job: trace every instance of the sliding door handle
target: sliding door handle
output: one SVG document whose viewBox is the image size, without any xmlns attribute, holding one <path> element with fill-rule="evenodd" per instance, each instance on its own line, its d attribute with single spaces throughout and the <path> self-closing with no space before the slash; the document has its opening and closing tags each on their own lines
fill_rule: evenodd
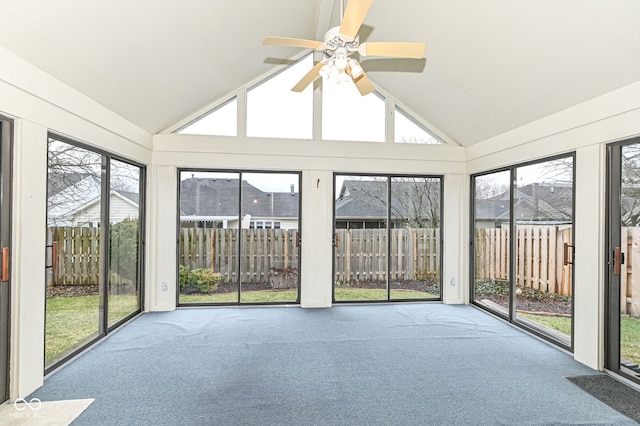
<svg viewBox="0 0 640 426">
<path fill-rule="evenodd" d="M 619 247 L 615 247 L 613 251 L 614 274 L 617 275 L 621 275 L 621 265 L 624 264 L 624 253 L 621 252 L 621 248 Z"/>
<path fill-rule="evenodd" d="M 573 265 L 573 248 L 574 246 L 564 242 L 563 265 Z"/>
<path fill-rule="evenodd" d="M 2 282 L 7 282 L 9 279 L 9 248 L 3 246 L 2 251 L 2 261 L 1 276 L 0 278 Z"/>
</svg>

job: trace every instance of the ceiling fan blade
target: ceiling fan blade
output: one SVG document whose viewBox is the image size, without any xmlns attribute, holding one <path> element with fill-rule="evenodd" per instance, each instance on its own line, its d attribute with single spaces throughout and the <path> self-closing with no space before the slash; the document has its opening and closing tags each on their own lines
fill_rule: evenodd
<svg viewBox="0 0 640 426">
<path fill-rule="evenodd" d="M 366 73 L 363 72 L 359 79 L 356 81 L 354 81 L 357 88 L 361 95 L 364 96 L 375 91 L 375 88 L 367 76 Z"/>
<path fill-rule="evenodd" d="M 325 43 L 320 41 L 303 39 L 295 38 L 281 37 L 267 36 L 262 43 L 265 45 L 274 45 L 287 46 L 307 48 L 313 49 L 317 49 Z"/>
<path fill-rule="evenodd" d="M 423 57 L 425 52 L 426 47 L 425 43 L 419 42 L 367 42 L 359 45 L 358 50 L 361 56 L 377 56 L 398 57 L 419 59 Z"/>
<path fill-rule="evenodd" d="M 354 40 L 374 0 L 348 0 L 347 5 L 339 32 L 342 39 L 348 42 Z"/>
<path fill-rule="evenodd" d="M 324 64 L 323 62 L 319 62 L 290 90 L 297 92 L 301 92 L 311 83 L 319 76 L 319 70 Z"/>
</svg>

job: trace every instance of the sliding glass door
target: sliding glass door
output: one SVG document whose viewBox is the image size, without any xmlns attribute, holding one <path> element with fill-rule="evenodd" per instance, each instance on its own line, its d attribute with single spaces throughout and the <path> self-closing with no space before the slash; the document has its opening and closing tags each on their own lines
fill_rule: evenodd
<svg viewBox="0 0 640 426">
<path fill-rule="evenodd" d="M 516 291 L 513 301 L 516 321 L 539 331 L 567 347 L 571 347 L 573 281 L 572 275 L 573 253 L 573 157 L 567 157 L 515 168 L 514 202 L 515 246 L 514 264 Z"/>
<path fill-rule="evenodd" d="M 299 190 L 300 173 L 245 172 L 182 170 L 180 174 L 179 193 L 180 200 L 178 261 L 179 277 L 179 304 L 214 304 L 295 303 L 299 302 L 300 198 Z"/>
<path fill-rule="evenodd" d="M 108 291 L 108 326 L 110 327 L 140 309 L 141 283 L 141 254 L 140 221 L 141 217 L 140 200 L 142 177 L 142 171 L 140 167 L 113 159 L 110 163 L 109 229 L 109 268 Z"/>
<path fill-rule="evenodd" d="M 511 244 L 510 234 L 511 208 L 511 193 L 510 189 L 511 173 L 508 169 L 474 177 L 473 196 L 474 213 L 473 224 L 474 247 L 475 251 L 472 258 L 474 262 L 473 287 L 473 301 L 487 309 L 503 317 L 509 317 L 509 311 L 511 296 L 510 260 Z"/>
<path fill-rule="evenodd" d="M 607 155 L 607 224 L 607 258 L 609 267 L 607 276 L 606 337 L 605 367 L 640 383 L 640 276 L 635 269 L 640 264 L 640 139 L 636 138 L 627 142 L 609 145 Z"/>
<path fill-rule="evenodd" d="M 9 398 L 9 334 L 10 326 L 9 322 L 10 314 L 10 267 L 9 263 L 11 242 L 11 188 L 11 160 L 12 142 L 11 121 L 0 118 L 0 254 L 0 375 L 0 405 Z"/>
<path fill-rule="evenodd" d="M 335 179 L 334 230 L 334 301 L 343 302 L 391 301 L 439 299 L 442 295 L 440 282 L 441 177 L 405 176 L 336 175 Z"/>
<path fill-rule="evenodd" d="M 574 156 L 565 156 L 472 176 L 473 211 L 472 226 L 472 302 L 510 321 L 520 325 L 567 348 L 572 348 L 573 310 L 573 201 L 574 197 L 573 182 Z"/>
<path fill-rule="evenodd" d="M 49 370 L 142 310 L 142 226 L 144 168 L 140 166 L 114 158 L 110 155 L 56 136 L 50 136 L 48 155 L 47 240 L 45 364 Z"/>
</svg>

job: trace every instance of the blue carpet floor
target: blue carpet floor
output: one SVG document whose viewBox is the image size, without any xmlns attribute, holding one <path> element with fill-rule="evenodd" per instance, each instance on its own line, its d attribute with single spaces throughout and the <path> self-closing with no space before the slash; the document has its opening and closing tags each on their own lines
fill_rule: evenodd
<svg viewBox="0 0 640 426">
<path fill-rule="evenodd" d="M 439 425 L 527 425 L 550 424 L 635 425 L 633 421 L 573 385 L 565 377 L 598 373 L 574 361 L 570 356 L 473 307 L 432 304 L 388 304 L 382 305 L 342 306 L 316 310 L 285 307 L 190 309 L 143 315 L 48 378 L 43 387 L 30 396 L 45 400 L 96 398 L 93 404 L 72 424 L 76 425 Z"/>
</svg>

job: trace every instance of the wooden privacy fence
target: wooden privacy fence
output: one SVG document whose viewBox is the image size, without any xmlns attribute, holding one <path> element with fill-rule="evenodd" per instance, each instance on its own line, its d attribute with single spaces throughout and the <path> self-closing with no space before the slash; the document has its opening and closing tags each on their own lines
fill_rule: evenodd
<svg viewBox="0 0 640 426">
<path fill-rule="evenodd" d="M 565 256 L 565 244 L 572 246 L 572 233 L 571 228 L 560 229 L 556 226 L 532 226 L 517 226 L 516 233 L 516 285 L 568 296 L 572 295 L 570 256 Z M 509 280 L 509 229 L 495 228 L 478 229 L 475 236 L 476 240 L 475 279 Z"/>
<path fill-rule="evenodd" d="M 222 275 L 222 282 L 236 282 L 236 275 L 239 270 L 244 283 L 263 283 L 268 281 L 268 275 L 272 268 L 282 269 L 291 268 L 298 268 L 297 230 L 283 229 L 244 229 L 240 231 L 236 229 L 208 229 L 184 228 L 180 230 L 179 257 L 180 264 L 185 266 L 192 270 L 200 268 L 211 269 Z M 241 240 L 242 242 L 239 253 L 238 246 Z"/>
<path fill-rule="evenodd" d="M 621 251 L 624 255 L 625 262 L 621 265 L 620 277 L 621 313 L 631 315 L 636 317 L 640 317 L 640 273 L 634 275 L 633 271 L 640 272 L 640 231 L 640 227 L 623 227 L 621 230 Z"/>
<path fill-rule="evenodd" d="M 336 282 L 347 283 L 354 281 L 386 281 L 387 267 L 387 229 L 341 229 L 336 231 L 335 240 L 335 275 Z M 438 277 L 440 266 L 440 238 L 439 229 L 392 229 L 390 233 L 390 247 L 388 255 L 390 259 L 388 272 L 391 280 L 420 280 Z"/>
<path fill-rule="evenodd" d="M 47 264 L 48 268 L 47 279 L 47 285 L 62 284 L 66 285 L 89 284 L 97 284 L 99 275 L 100 251 L 100 229 L 85 227 L 49 227 L 47 231 Z"/>
</svg>

